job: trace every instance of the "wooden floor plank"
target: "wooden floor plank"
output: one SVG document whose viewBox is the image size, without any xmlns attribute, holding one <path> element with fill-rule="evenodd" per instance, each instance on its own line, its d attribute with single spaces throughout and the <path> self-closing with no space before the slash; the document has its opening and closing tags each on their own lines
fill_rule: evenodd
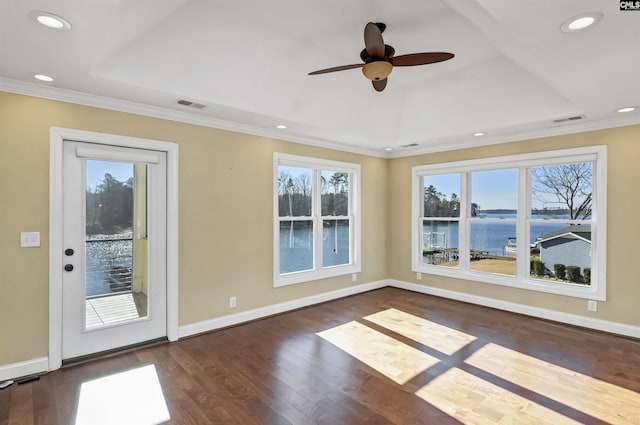
<svg viewBox="0 0 640 425">
<path fill-rule="evenodd" d="M 439 425 L 514 424 L 640 424 L 640 341 L 392 288 L 384 288 L 172 343 L 151 346 L 65 368 L 42 376 L 40 380 L 0 390 L 0 425 L 33 424 L 75 424 L 84 384 L 153 365 L 169 415 L 169 424 L 292 424 L 296 425 L 339 424 L 435 424 Z M 118 408 L 105 400 L 104 409 Z"/>
</svg>

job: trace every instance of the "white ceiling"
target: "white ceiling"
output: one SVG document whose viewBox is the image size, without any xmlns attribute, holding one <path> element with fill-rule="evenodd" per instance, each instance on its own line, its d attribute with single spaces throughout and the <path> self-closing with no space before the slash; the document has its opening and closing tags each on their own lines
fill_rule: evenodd
<svg viewBox="0 0 640 425">
<path fill-rule="evenodd" d="M 640 12 L 619 11 L 618 0 L 269 0 L 0 0 L 0 89 L 122 109 L 280 138 L 384 156 L 406 155 L 538 136 L 640 123 L 640 111 L 620 115 L 615 109 L 640 103 Z M 358 69 L 308 77 L 308 71 L 360 62 L 359 53 L 364 47 L 363 30 L 367 21 L 385 22 L 384 41 L 396 48 L 396 55 L 429 51 L 447 51 L 456 54 L 453 60 L 424 66 L 394 68 L 385 92 L 376 92 Z M 563 33 L 559 28 L 571 16 L 593 11 L 604 14 L 600 23 L 581 32 Z M 64 32 L 40 26 L 30 14 L 41 9 L 69 19 L 73 29 Z M 53 83 L 38 83 L 32 78 L 36 72 L 54 76 Z M 180 98 L 207 105 L 201 110 L 176 104 Z M 585 120 L 556 124 L 553 120 L 584 114 Z M 286 130 L 274 129 L 280 123 L 288 125 Z M 471 136 L 479 131 L 488 133 L 482 137 Z M 383 152 L 384 147 L 395 148 L 390 154 Z"/>
</svg>

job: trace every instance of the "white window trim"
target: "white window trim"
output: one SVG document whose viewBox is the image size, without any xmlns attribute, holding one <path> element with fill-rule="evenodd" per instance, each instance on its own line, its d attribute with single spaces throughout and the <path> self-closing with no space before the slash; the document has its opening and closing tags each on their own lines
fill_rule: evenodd
<svg viewBox="0 0 640 425">
<path fill-rule="evenodd" d="M 606 181 L 607 146 L 590 146 L 592 147 L 577 148 L 454 162 L 418 166 L 412 167 L 412 272 L 430 274 L 555 294 L 601 301 L 606 301 L 606 210 L 607 206 Z M 421 212 L 423 195 L 422 176 L 453 173 L 466 173 L 477 171 L 559 164 L 585 161 L 594 162 L 593 178 L 594 210 L 592 218 L 592 252 L 594 256 L 591 285 L 587 286 L 577 284 L 548 282 L 540 279 L 530 279 L 526 255 L 526 244 L 520 244 L 517 260 L 518 276 L 510 276 L 472 271 L 462 255 L 459 268 L 452 268 L 430 265 L 422 263 L 421 231 L 422 233 Z M 467 217 L 466 211 L 468 198 L 466 178 L 461 180 L 461 214 L 459 227 L 460 237 L 460 252 L 468 252 Z M 518 194 L 527 193 L 527 189 L 530 184 L 527 173 L 519 173 Z M 530 201 L 527 196 L 518 196 L 518 211 L 530 212 Z M 518 225 L 517 240 L 528 240 L 528 226 Z M 526 224 L 529 213 L 518 216 L 518 222 Z"/>
<path fill-rule="evenodd" d="M 273 179 L 273 221 L 274 225 L 273 236 L 273 286 L 278 287 L 361 272 L 361 172 L 360 164 L 328 160 L 275 152 L 274 156 Z M 283 274 L 279 274 L 280 264 L 280 251 L 279 247 L 280 227 L 278 204 L 278 169 L 280 165 L 328 170 L 348 173 L 351 177 L 349 184 L 350 208 L 352 219 L 352 226 L 350 226 L 350 264 L 323 267 L 317 263 L 318 253 L 322 246 L 320 240 L 314 236 L 315 269 Z M 325 216 L 317 215 L 313 212 L 311 217 L 303 219 L 322 222 Z M 313 193 L 315 205 L 319 202 L 320 198 L 319 190 L 315 189 Z M 314 187 L 319 186 L 319 181 L 314 181 Z"/>
</svg>

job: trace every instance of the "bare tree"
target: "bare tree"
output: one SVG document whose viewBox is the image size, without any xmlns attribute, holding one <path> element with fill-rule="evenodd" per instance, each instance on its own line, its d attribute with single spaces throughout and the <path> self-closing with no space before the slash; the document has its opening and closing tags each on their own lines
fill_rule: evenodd
<svg viewBox="0 0 640 425">
<path fill-rule="evenodd" d="M 555 203 L 566 205 L 570 215 L 570 219 L 586 219 L 592 214 L 592 183 L 593 171 L 592 164 L 588 162 L 576 163 L 538 167 L 532 168 L 532 181 L 533 197 L 544 203 Z"/>
<path fill-rule="evenodd" d="M 298 195 L 298 208 L 303 215 L 311 215 L 312 193 L 312 177 L 311 173 L 302 173 L 297 175 L 294 182 L 295 186 L 295 191 Z"/>
</svg>

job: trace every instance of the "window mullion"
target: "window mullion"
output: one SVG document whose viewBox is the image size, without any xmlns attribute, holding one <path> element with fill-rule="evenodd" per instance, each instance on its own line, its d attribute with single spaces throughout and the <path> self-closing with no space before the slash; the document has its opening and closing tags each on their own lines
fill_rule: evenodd
<svg viewBox="0 0 640 425">
<path fill-rule="evenodd" d="M 321 170 L 317 168 L 313 169 L 312 211 L 313 221 L 314 255 L 314 270 L 321 270 L 323 267 L 323 237 L 322 239 L 323 226 L 321 210 L 321 192 L 322 188 L 321 179 Z"/>
<path fill-rule="evenodd" d="M 518 279 L 523 280 L 528 278 L 530 263 L 530 230 L 529 221 L 531 217 L 531 180 L 529 168 L 521 167 L 518 170 L 517 202 L 516 231 L 516 236 L 518 244 L 517 248 L 516 265 L 516 275 Z"/>
<path fill-rule="evenodd" d="M 459 233 L 459 264 L 460 270 L 467 271 L 470 269 L 470 228 L 469 221 L 471 205 L 471 186 L 470 182 L 471 174 L 466 172 L 460 174 L 461 181 L 460 194 L 461 203 L 458 229 Z"/>
</svg>

